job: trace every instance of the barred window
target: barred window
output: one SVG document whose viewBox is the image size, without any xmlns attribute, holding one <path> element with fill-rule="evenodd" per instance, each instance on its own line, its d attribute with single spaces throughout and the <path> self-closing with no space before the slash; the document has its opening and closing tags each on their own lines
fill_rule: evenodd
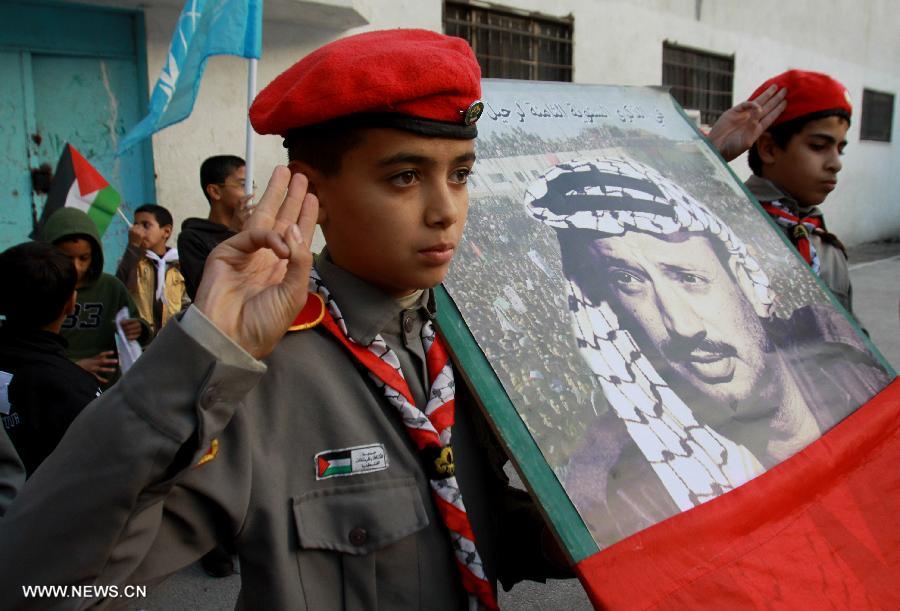
<svg viewBox="0 0 900 611">
<path fill-rule="evenodd" d="M 685 108 L 700 110 L 702 123 L 712 125 L 720 115 L 732 106 L 734 63 L 734 55 L 721 55 L 681 46 L 665 41 L 663 45 L 663 67 L 662 84 L 669 87 L 674 98 Z"/>
<path fill-rule="evenodd" d="M 894 100 L 893 94 L 864 89 L 863 94 L 861 120 L 861 131 L 860 136 L 861 140 L 867 140 L 887 142 L 891 141 Z"/>
<path fill-rule="evenodd" d="M 484 77 L 571 82 L 572 78 L 572 49 L 573 17 L 557 18 L 500 7 L 470 4 L 463 1 L 445 1 L 444 6 L 444 28 L 446 34 L 463 38 L 473 47 Z"/>
</svg>

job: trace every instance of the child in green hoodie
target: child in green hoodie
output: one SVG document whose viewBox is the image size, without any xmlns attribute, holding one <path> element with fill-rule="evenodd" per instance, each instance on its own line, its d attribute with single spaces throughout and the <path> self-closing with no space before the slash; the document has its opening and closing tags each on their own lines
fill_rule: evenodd
<svg viewBox="0 0 900 611">
<path fill-rule="evenodd" d="M 137 309 L 125 286 L 116 277 L 102 272 L 103 253 L 99 234 L 95 224 L 86 213 L 76 208 L 64 207 L 52 214 L 41 230 L 41 239 L 54 245 L 72 259 L 77 271 L 77 298 L 75 312 L 66 318 L 61 331 L 69 345 L 67 353 L 72 360 L 91 373 L 107 388 L 120 376 L 116 351 L 116 314 L 127 305 L 130 317 L 122 322 L 122 328 L 127 339 L 146 344 L 151 336 L 150 325 L 137 316 Z"/>
</svg>

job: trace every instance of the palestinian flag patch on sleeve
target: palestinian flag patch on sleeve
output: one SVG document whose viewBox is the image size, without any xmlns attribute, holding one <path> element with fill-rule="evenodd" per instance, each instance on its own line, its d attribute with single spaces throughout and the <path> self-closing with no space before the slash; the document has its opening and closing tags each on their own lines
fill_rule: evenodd
<svg viewBox="0 0 900 611">
<path fill-rule="evenodd" d="M 316 479 L 321 480 L 329 478 L 363 474 L 387 469 L 388 461 L 383 443 L 341 449 L 327 450 L 316 454 L 314 458 L 316 471 Z"/>
</svg>

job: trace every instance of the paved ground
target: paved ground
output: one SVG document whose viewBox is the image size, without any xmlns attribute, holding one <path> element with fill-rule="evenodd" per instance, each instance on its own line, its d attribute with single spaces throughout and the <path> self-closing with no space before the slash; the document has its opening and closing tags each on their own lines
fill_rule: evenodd
<svg viewBox="0 0 900 611">
<path fill-rule="evenodd" d="M 854 287 L 854 310 L 884 356 L 895 370 L 900 370 L 900 240 L 862 245 L 850 250 L 851 276 Z M 150 594 L 139 608 L 156 610 L 185 609 L 207 610 L 232 609 L 240 586 L 239 576 L 222 579 L 212 579 L 206 576 L 198 566 L 194 565 L 175 575 L 162 584 L 151 589 Z M 519 584 L 509 593 L 501 592 L 500 603 L 505 610 L 554 610 L 577 611 L 591 607 L 577 580 L 564 580 L 541 584 L 529 583 Z"/>
<path fill-rule="evenodd" d="M 851 276 L 854 292 L 854 311 L 881 353 L 896 370 L 900 372 L 900 239 L 895 241 L 867 244 L 850 250 Z"/>
</svg>

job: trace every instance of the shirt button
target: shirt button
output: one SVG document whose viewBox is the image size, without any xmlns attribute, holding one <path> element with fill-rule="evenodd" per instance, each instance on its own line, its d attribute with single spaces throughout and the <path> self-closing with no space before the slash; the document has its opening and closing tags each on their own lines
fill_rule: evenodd
<svg viewBox="0 0 900 611">
<path fill-rule="evenodd" d="M 413 329 L 414 322 L 411 314 L 405 314 L 403 320 L 403 328 L 406 333 L 410 333 Z"/>
<path fill-rule="evenodd" d="M 367 531 L 363 528 L 359 527 L 355 527 L 350 531 L 349 535 L 349 539 L 350 543 L 356 546 L 361 546 L 365 544 L 368 539 L 368 535 Z"/>
</svg>

